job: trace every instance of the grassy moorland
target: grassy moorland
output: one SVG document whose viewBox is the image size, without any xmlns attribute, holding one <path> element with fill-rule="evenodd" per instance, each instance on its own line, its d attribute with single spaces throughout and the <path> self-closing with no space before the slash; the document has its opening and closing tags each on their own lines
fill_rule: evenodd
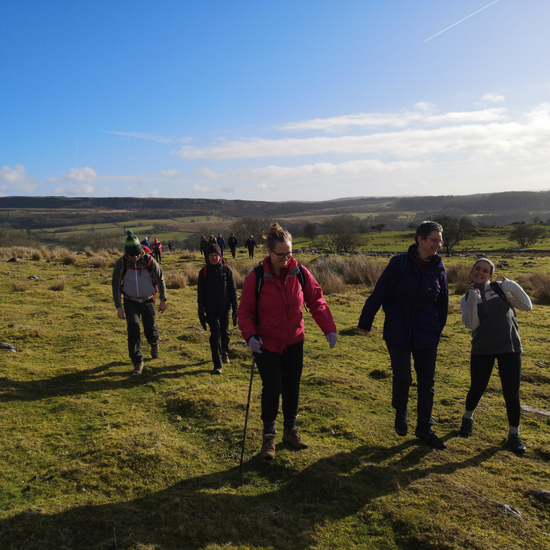
<svg viewBox="0 0 550 550">
<path fill-rule="evenodd" d="M 169 290 L 169 309 L 158 319 L 162 338 L 161 358 L 147 361 L 142 377 L 133 377 L 127 356 L 125 323 L 117 319 L 111 297 L 110 276 L 115 255 L 72 256 L 61 250 L 48 255 L 0 249 L 0 341 L 15 345 L 17 353 L 0 351 L 0 549 L 31 549 L 156 550 L 237 548 L 298 550 L 344 548 L 385 549 L 549 549 L 550 511 L 545 491 L 550 490 L 550 427 L 544 414 L 524 413 L 521 432 L 529 452 L 518 458 L 506 448 L 507 421 L 497 373 L 476 413 L 475 436 L 461 440 L 458 430 L 468 384 L 469 334 L 460 322 L 459 294 L 452 294 L 449 321 L 440 346 L 434 413 L 437 433 L 447 441 L 448 449 L 439 452 L 418 443 L 412 435 L 400 439 L 394 434 L 389 361 L 381 335 L 383 312 L 377 317 L 372 335 L 365 339 L 354 331 L 360 311 L 370 290 L 367 284 L 347 285 L 326 296 L 338 326 L 338 345 L 333 351 L 306 313 L 306 349 L 299 423 L 310 449 L 296 453 L 277 443 L 277 458 L 271 464 L 258 459 L 262 425 L 259 417 L 260 381 L 255 374 L 242 477 L 238 469 L 252 356 L 233 330 L 231 362 L 220 377 L 210 376 L 208 335 L 200 328 L 196 314 L 196 287 L 187 283 L 203 264 L 195 254 L 165 254 L 162 265 L 173 288 Z M 536 303 L 532 313 L 517 312 L 525 352 L 521 402 L 542 411 L 547 410 L 550 391 L 548 318 L 549 306 Z M 533 272 L 547 272 L 550 259 L 517 258 L 496 274 L 528 281 Z M 229 262 L 245 274 L 253 265 L 247 259 Z M 472 263 L 472 258 L 450 258 L 448 267 Z M 24 259 L 19 263 L 4 262 L 15 252 Z M 412 387 L 410 409 L 414 411 L 416 400 Z M 386 260 L 371 260 L 379 270 Z M 299 260 L 315 265 L 311 256 Z"/>
</svg>

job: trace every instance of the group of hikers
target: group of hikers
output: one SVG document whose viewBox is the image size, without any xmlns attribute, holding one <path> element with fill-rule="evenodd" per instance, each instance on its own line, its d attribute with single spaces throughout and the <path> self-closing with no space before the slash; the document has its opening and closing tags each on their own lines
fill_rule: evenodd
<svg viewBox="0 0 550 550">
<path fill-rule="evenodd" d="M 223 259 L 223 253 L 226 246 L 228 245 L 234 260 L 236 257 L 236 252 L 238 244 L 238 241 L 233 232 L 232 232 L 226 243 L 224 238 L 219 232 L 217 237 L 210 235 L 208 241 L 205 236 L 201 236 L 199 247 L 200 250 L 204 255 L 207 261 L 207 255 L 208 247 L 213 244 L 217 244 L 220 249 L 220 255 Z M 254 249 L 258 247 L 258 244 L 253 235 L 251 235 L 246 241 L 244 246 L 249 251 L 249 259 L 254 258 Z"/>
<path fill-rule="evenodd" d="M 264 236 L 266 253 L 262 262 L 246 276 L 239 302 L 232 270 L 223 259 L 223 245 L 213 235 L 202 249 L 206 261 L 199 273 L 197 289 L 198 316 L 204 330 L 210 329 L 210 344 L 213 366 L 212 374 L 222 374 L 223 364 L 229 363 L 230 317 L 250 349 L 262 380 L 261 417 L 263 424 L 262 459 L 275 459 L 276 420 L 281 398 L 283 418 L 283 441 L 296 450 L 308 448 L 299 433 L 296 424 L 304 351 L 304 323 L 302 308 L 304 303 L 333 350 L 337 342 L 337 329 L 321 288 L 309 270 L 292 256 L 292 235 L 275 222 Z M 358 324 L 359 333 L 369 336 L 375 316 L 382 306 L 385 313 L 383 333 L 390 359 L 392 372 L 392 406 L 395 410 L 394 433 L 404 437 L 408 432 L 408 402 L 413 366 L 416 373 L 417 391 L 416 437 L 433 448 L 444 449 L 447 445 L 434 431 L 433 409 L 437 350 L 448 314 L 448 285 L 446 271 L 438 252 L 444 243 L 441 224 L 424 220 L 417 229 L 414 242 L 406 252 L 391 259 L 364 305 Z M 470 384 L 459 434 L 465 438 L 473 434 L 474 412 L 487 387 L 496 359 L 498 366 L 509 425 L 508 444 L 515 453 L 522 454 L 527 450 L 519 434 L 520 414 L 521 344 L 514 308 L 526 311 L 533 309 L 530 298 L 516 282 L 506 279 L 493 282 L 495 265 L 484 256 L 473 264 L 470 289 L 461 300 L 462 321 L 472 332 L 470 368 Z M 138 376 L 143 370 L 139 320 L 141 315 L 152 358 L 159 357 L 159 333 L 156 326 L 154 294 L 158 291 L 160 302 L 158 309 L 162 314 L 166 309 L 166 286 L 160 265 L 146 252 L 132 231 L 128 231 L 124 256 L 116 262 L 112 280 L 114 301 L 119 319 L 127 319 L 129 354 Z"/>
</svg>

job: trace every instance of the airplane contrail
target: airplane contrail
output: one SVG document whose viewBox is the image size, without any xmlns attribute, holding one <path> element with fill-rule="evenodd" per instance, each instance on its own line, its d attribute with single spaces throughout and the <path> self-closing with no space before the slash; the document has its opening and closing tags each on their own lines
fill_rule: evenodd
<svg viewBox="0 0 550 550">
<path fill-rule="evenodd" d="M 432 36 L 424 41 L 425 42 L 426 42 L 455 26 L 469 18 L 499 1 L 500 0 L 494 0 L 493 2 L 464 18 L 443 30 Z"/>
</svg>

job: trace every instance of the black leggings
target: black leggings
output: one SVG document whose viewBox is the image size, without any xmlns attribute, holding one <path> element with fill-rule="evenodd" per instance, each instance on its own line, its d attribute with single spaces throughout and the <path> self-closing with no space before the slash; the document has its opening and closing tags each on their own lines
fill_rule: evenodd
<svg viewBox="0 0 550 550">
<path fill-rule="evenodd" d="M 282 407 L 284 420 L 293 420 L 297 419 L 300 383 L 303 365 L 303 340 L 301 342 L 291 345 L 281 354 L 263 349 L 261 354 L 254 354 L 259 373 L 262 380 L 262 394 L 261 401 L 262 413 L 261 418 L 264 423 L 270 423 L 276 420 L 279 407 L 279 396 L 282 395 Z"/>
<path fill-rule="evenodd" d="M 518 427 L 520 422 L 520 400 L 519 391 L 521 376 L 521 353 L 506 353 L 495 355 L 471 355 L 471 386 L 466 398 L 466 410 L 470 411 L 474 411 L 478 404 L 488 385 L 494 365 L 495 358 L 498 362 L 498 366 L 502 387 L 503 395 L 505 400 L 509 425 L 513 427 Z"/>
</svg>

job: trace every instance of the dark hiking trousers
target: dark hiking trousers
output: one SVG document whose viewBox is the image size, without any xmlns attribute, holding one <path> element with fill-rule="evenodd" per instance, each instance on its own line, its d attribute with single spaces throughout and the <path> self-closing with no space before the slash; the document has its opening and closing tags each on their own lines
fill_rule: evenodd
<svg viewBox="0 0 550 550">
<path fill-rule="evenodd" d="M 156 306 L 153 299 L 148 300 L 142 303 L 125 299 L 124 302 L 124 310 L 127 322 L 129 355 L 134 365 L 136 365 L 143 361 L 143 356 L 141 348 L 140 323 L 140 315 L 143 323 L 145 337 L 150 345 L 155 345 L 159 343 L 159 332 L 156 323 Z"/>
<path fill-rule="evenodd" d="M 522 360 L 521 353 L 504 353 L 495 355 L 471 355 L 471 365 L 470 369 L 471 377 L 471 386 L 466 398 L 466 410 L 470 411 L 474 411 L 478 404 L 488 385 L 493 370 L 495 359 L 498 361 L 498 368 L 502 386 L 503 395 L 505 400 L 508 420 L 510 426 L 519 427 L 521 410 L 519 390 L 520 386 Z"/>
<path fill-rule="evenodd" d="M 262 394 L 261 401 L 262 413 L 261 418 L 264 423 L 273 423 L 276 419 L 279 407 L 279 396 L 282 395 L 282 407 L 284 420 L 297 419 L 300 383 L 303 365 L 303 340 L 301 342 L 291 345 L 281 354 L 263 349 L 261 354 L 254 354 L 262 382 Z"/>
<path fill-rule="evenodd" d="M 417 428 L 424 432 L 429 432 L 431 428 L 431 420 L 434 396 L 435 374 L 437 351 L 437 346 L 419 350 L 415 350 L 410 347 L 403 347 L 387 342 L 386 343 L 390 356 L 393 375 L 392 394 L 392 406 L 397 410 L 407 410 L 409 389 L 412 382 L 411 363 L 411 355 L 412 355 L 417 378 Z"/>
<path fill-rule="evenodd" d="M 211 334 L 209 340 L 214 368 L 222 368 L 222 355 L 227 355 L 229 351 L 230 330 L 229 329 L 229 309 L 226 314 L 219 315 L 206 312 L 206 320 L 209 326 Z"/>
</svg>

